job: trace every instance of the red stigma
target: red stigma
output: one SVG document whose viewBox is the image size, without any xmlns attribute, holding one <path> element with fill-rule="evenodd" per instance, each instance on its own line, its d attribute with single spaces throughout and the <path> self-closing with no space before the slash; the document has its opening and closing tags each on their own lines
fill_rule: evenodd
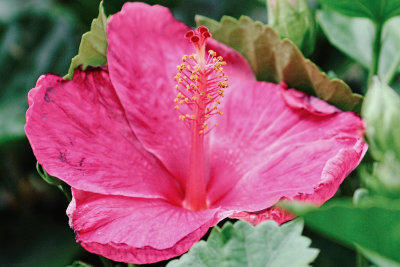
<svg viewBox="0 0 400 267">
<path fill-rule="evenodd" d="M 196 48 L 196 49 L 200 49 L 200 48 L 205 46 L 206 40 L 207 39 L 211 37 L 211 33 L 209 31 L 207 27 L 203 26 L 199 26 L 196 30 L 189 30 L 184 36 L 192 43 L 193 43 Z"/>
<path fill-rule="evenodd" d="M 192 43 L 196 43 L 200 41 L 200 38 L 199 37 L 195 35 L 196 36 L 192 36 L 190 39 L 190 40 Z"/>
<path fill-rule="evenodd" d="M 193 36 L 194 34 L 194 32 L 195 31 L 191 30 L 187 32 L 186 31 L 185 38 L 189 38 Z"/>
</svg>

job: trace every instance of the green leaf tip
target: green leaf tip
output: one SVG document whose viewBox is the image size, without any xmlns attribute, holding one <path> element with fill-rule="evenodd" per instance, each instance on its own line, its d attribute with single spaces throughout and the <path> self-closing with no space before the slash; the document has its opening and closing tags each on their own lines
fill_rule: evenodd
<svg viewBox="0 0 400 267">
<path fill-rule="evenodd" d="M 99 7 L 99 14 L 97 18 L 93 19 L 90 30 L 84 34 L 82 36 L 81 42 L 79 48 L 78 54 L 71 60 L 71 64 L 68 73 L 64 78 L 72 80 L 74 71 L 77 67 L 82 66 L 83 71 L 89 66 L 99 66 L 103 65 L 107 63 L 107 59 L 106 54 L 108 44 L 106 35 L 107 21 L 107 17 L 104 11 L 103 1 L 101 1 Z"/>
<path fill-rule="evenodd" d="M 353 93 L 348 85 L 339 79 L 330 80 L 326 74 L 320 71 L 318 67 L 303 56 L 299 49 L 288 39 L 281 40 L 272 28 L 261 23 L 253 21 L 250 17 L 243 16 L 238 19 L 227 16 L 222 17 L 220 22 L 199 15 L 195 17 L 197 25 L 207 26 L 214 37 L 213 38 L 233 48 L 243 55 L 247 60 L 252 68 L 258 80 L 268 81 L 276 83 L 285 82 L 289 87 L 297 89 L 318 97 L 339 108 L 345 111 L 354 110 L 360 105 L 363 96 Z"/>
<path fill-rule="evenodd" d="M 217 225 L 212 231 L 207 241 L 200 241 L 194 245 L 190 251 L 178 260 L 173 260 L 166 267 L 176 267 L 185 266 L 196 267 L 233 266 L 237 267 L 252 266 L 257 267 L 266 266 L 273 267 L 294 266 L 298 267 L 307 266 L 316 258 L 319 252 L 317 249 L 310 248 L 311 240 L 301 235 L 303 228 L 303 221 L 296 220 L 280 226 L 274 221 L 267 221 L 255 226 L 243 221 L 239 221 L 233 224 L 230 222 L 225 223 L 220 229 Z"/>
</svg>

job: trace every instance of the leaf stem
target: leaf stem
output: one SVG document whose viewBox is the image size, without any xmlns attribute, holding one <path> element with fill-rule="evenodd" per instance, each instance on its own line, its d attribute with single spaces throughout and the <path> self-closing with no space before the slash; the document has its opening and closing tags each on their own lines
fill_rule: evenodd
<svg viewBox="0 0 400 267">
<path fill-rule="evenodd" d="M 372 55 L 372 60 L 368 78 L 368 88 L 369 88 L 372 82 L 372 78 L 374 75 L 378 74 L 379 62 L 380 58 L 381 44 L 382 33 L 383 23 L 381 22 L 376 22 L 376 30 L 373 44 Z"/>
</svg>

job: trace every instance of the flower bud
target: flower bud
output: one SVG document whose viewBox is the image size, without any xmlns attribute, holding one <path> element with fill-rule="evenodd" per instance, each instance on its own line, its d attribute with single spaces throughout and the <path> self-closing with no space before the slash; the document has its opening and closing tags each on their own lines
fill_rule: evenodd
<svg viewBox="0 0 400 267">
<path fill-rule="evenodd" d="M 268 12 L 268 24 L 279 34 L 281 38 L 288 38 L 302 51 L 305 56 L 309 55 L 313 52 L 315 44 L 315 24 L 314 17 L 308 5 L 307 0 L 267 0 Z"/>
</svg>

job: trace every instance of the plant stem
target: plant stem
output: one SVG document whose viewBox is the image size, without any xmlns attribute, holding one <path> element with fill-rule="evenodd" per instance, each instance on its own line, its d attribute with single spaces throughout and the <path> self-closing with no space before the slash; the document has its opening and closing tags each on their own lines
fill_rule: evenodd
<svg viewBox="0 0 400 267">
<path fill-rule="evenodd" d="M 382 33 L 383 23 L 381 22 L 377 22 L 376 25 L 376 30 L 373 44 L 372 53 L 372 60 L 368 78 L 368 89 L 370 86 L 372 81 L 372 77 L 377 74 L 378 74 L 379 62 L 380 57 L 381 43 Z"/>
<path fill-rule="evenodd" d="M 136 267 L 137 265 L 130 263 L 128 263 L 127 266 L 130 267 Z"/>
</svg>

